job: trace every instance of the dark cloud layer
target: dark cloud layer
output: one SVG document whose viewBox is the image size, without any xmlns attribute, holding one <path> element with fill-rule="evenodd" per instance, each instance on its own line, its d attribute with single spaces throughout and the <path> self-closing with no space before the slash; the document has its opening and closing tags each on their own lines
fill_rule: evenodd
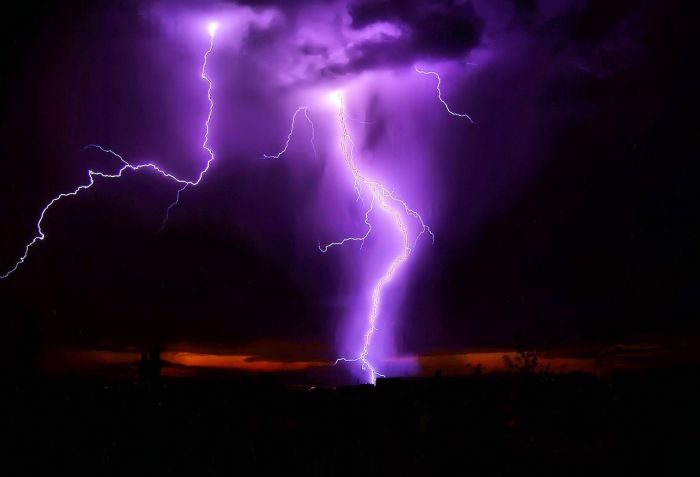
<svg viewBox="0 0 700 477">
<path fill-rule="evenodd" d="M 688 178 L 693 167 L 692 111 L 698 100 L 693 84 L 698 78 L 698 67 L 680 58 L 697 53 L 698 45 L 690 18 L 698 18 L 697 7 L 683 1 L 662 5 L 643 1 L 615 3 L 593 1 L 576 11 L 569 11 L 550 19 L 527 9 L 528 22 L 510 22 L 511 32 L 525 32 L 538 48 L 521 59 L 532 67 L 514 62 L 510 74 L 506 65 L 493 75 L 495 88 L 531 86 L 543 80 L 537 93 L 539 115 L 529 138 L 520 136 L 519 145 L 534 144 L 540 130 L 549 144 L 546 165 L 513 204 L 490 218 L 467 255 L 463 244 L 454 241 L 444 253 L 444 269 L 435 287 L 445 303 L 444 333 L 457 331 L 455 341 L 502 342 L 522 333 L 543 344 L 606 338 L 619 339 L 636 335 L 667 335 L 700 332 L 692 317 L 698 310 L 692 295 L 693 270 L 697 265 L 698 215 L 693 205 L 699 199 Z M 449 190 L 456 190 L 471 170 L 466 166 L 454 167 L 447 176 Z M 415 318 L 411 336 L 429 332 Z M 453 208 L 464 203 L 464 193 L 454 193 Z M 574 67 L 557 74 L 555 65 Z M 522 108 L 524 104 L 514 97 L 513 108 Z M 566 117 L 567 112 L 575 115 L 561 122 L 550 119 Z M 530 130 L 525 124 L 511 125 L 523 131 Z M 486 146 L 494 151 L 495 141 Z"/>
<path fill-rule="evenodd" d="M 394 65 L 409 63 L 421 58 L 454 58 L 465 54 L 479 42 L 482 24 L 470 3 L 451 0 L 433 0 L 422 2 L 416 2 L 397 0 L 383 0 L 379 1 L 361 0 L 349 4 L 348 11 L 352 20 L 351 26 L 356 29 L 360 29 L 383 23 L 395 26 L 400 34 L 396 38 L 384 34 L 379 40 L 368 40 L 350 48 L 348 52 L 349 63 L 340 69 L 354 71 L 377 67 L 390 67 Z"/>
</svg>

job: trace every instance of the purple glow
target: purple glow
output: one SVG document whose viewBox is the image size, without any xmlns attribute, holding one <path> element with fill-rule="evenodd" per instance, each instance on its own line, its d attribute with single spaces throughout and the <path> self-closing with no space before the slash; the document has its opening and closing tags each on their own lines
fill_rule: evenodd
<svg viewBox="0 0 700 477">
<path fill-rule="evenodd" d="M 219 23 L 217 22 L 211 22 L 208 26 L 208 31 L 209 33 L 211 38 L 213 39 L 219 27 Z"/>
<path fill-rule="evenodd" d="M 403 201 L 399 199 L 381 183 L 368 178 L 361 173 L 354 162 L 353 151 L 355 146 L 351 138 L 347 127 L 343 94 L 339 91 L 335 91 L 329 95 L 331 101 L 338 109 L 338 115 L 341 132 L 341 140 L 340 145 L 345 164 L 353 176 L 355 188 L 360 199 L 363 189 L 367 189 L 371 194 L 370 206 L 364 214 L 367 230 L 364 235 L 357 237 L 347 237 L 337 242 L 333 242 L 323 246 L 319 245 L 320 252 L 325 252 L 332 247 L 342 245 L 350 241 L 360 241 L 362 245 L 373 229 L 369 218 L 376 201 L 381 209 L 391 217 L 402 238 L 402 244 L 401 253 L 393 258 L 389 266 L 372 289 L 370 311 L 368 317 L 361 350 L 358 356 L 354 358 L 338 358 L 335 362 L 360 362 L 362 369 L 369 371 L 368 381 L 373 385 L 378 377 L 384 377 L 377 369 L 369 357 L 373 337 L 378 330 L 377 323 L 382 303 L 382 294 L 386 285 L 391 282 L 400 266 L 408 259 L 413 249 L 410 241 L 408 228 L 404 220 L 404 214 L 417 219 L 420 225 L 420 231 L 414 239 L 413 247 L 422 235 L 427 232 L 434 241 L 434 235 L 430 228 L 425 224 L 421 216 L 413 210 Z M 393 207 L 391 202 L 400 204 L 400 208 Z"/>
</svg>

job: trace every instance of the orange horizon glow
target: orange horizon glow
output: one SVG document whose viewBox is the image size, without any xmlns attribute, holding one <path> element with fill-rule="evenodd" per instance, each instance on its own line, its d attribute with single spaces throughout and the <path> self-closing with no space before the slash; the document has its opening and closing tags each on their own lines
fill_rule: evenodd
<svg viewBox="0 0 700 477">
<path fill-rule="evenodd" d="M 268 358 L 255 354 L 254 346 L 247 346 L 237 353 L 181 351 L 164 350 L 160 357 L 164 361 L 163 376 L 192 376 L 200 369 L 211 369 L 250 372 L 300 372 L 311 368 L 332 366 L 333 362 L 316 358 L 305 349 L 296 349 L 281 359 Z M 625 370 L 644 367 L 647 362 L 637 360 L 646 353 L 655 353 L 664 349 L 657 345 L 636 343 L 625 345 L 615 345 L 602 352 L 591 352 L 592 356 L 581 356 L 565 350 L 540 356 L 540 364 L 555 373 L 580 371 L 596 374 L 604 374 L 617 370 Z M 384 360 L 383 365 L 395 365 L 400 370 L 405 363 L 417 363 L 419 368 L 418 375 L 428 376 L 439 370 L 446 375 L 456 375 L 471 374 L 477 366 L 484 372 L 503 371 L 508 369 L 504 361 L 504 356 L 514 360 L 517 354 L 513 349 L 490 349 L 471 352 L 459 352 L 410 356 L 401 356 Z M 97 370 L 110 367 L 119 368 L 125 373 L 135 373 L 141 354 L 134 349 L 121 351 L 105 350 L 84 350 L 72 348 L 44 350 L 39 360 L 40 367 L 47 371 L 55 372 L 77 370 Z M 660 362 L 667 362 L 663 355 L 658 355 Z M 270 349 L 270 344 L 266 343 L 264 349 Z"/>
<path fill-rule="evenodd" d="M 492 351 L 488 352 L 462 353 L 440 355 L 429 355 L 417 357 L 423 373 L 435 372 L 438 368 L 445 373 L 459 372 L 464 373 L 473 371 L 477 367 L 481 367 L 483 372 L 504 371 L 508 369 L 504 360 L 504 356 L 514 361 L 518 355 L 515 351 Z M 551 357 L 541 356 L 538 362 L 543 366 L 548 366 L 550 372 L 563 372 L 582 371 L 592 373 L 598 373 L 601 367 L 598 358 Z"/>
<path fill-rule="evenodd" d="M 162 359 L 171 363 L 179 364 L 185 366 L 241 370 L 263 372 L 286 371 L 297 371 L 318 366 L 326 366 L 330 364 L 329 362 L 319 361 L 279 361 L 258 359 L 254 356 L 250 355 L 193 353 L 194 352 L 163 352 Z"/>
</svg>

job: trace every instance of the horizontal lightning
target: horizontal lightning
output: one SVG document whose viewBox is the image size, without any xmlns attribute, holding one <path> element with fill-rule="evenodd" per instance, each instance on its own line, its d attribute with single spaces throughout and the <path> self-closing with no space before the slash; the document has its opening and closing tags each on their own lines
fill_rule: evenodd
<svg viewBox="0 0 700 477">
<path fill-rule="evenodd" d="M 80 192 L 91 188 L 95 183 L 95 177 L 100 177 L 108 179 L 121 178 L 124 172 L 130 170 L 137 171 L 142 169 L 149 168 L 154 170 L 162 175 L 179 183 L 186 182 L 164 171 L 152 164 L 145 164 L 134 166 L 124 160 L 122 156 L 111 150 L 97 145 L 90 145 L 85 148 L 95 147 L 116 157 L 123 163 L 122 167 L 115 173 L 111 174 L 90 170 L 88 172 L 89 182 L 79 186 L 72 191 L 59 194 L 50 200 L 42 210 L 36 225 L 37 229 L 37 233 L 25 247 L 24 253 L 10 270 L 0 275 L 0 279 L 4 279 L 8 277 L 17 270 L 20 265 L 24 263 L 28 256 L 30 249 L 37 243 L 45 239 L 45 234 L 42 228 L 42 223 L 46 214 L 52 206 L 61 200 L 68 197 L 77 196 Z"/>
</svg>

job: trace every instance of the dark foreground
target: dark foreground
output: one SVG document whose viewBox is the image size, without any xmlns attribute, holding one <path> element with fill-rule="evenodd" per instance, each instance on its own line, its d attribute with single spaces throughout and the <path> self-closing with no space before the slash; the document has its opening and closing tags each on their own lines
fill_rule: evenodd
<svg viewBox="0 0 700 477">
<path fill-rule="evenodd" d="M 697 366 L 633 374 L 620 374 L 603 381 L 584 374 L 554 375 L 495 375 L 417 380 L 384 380 L 375 387 L 357 386 L 331 390 L 281 387 L 269 379 L 252 378 L 238 382 L 165 381 L 163 387 L 150 387 L 127 382 L 107 385 L 82 381 L 48 380 L 3 389 L 3 468 L 18 470 L 4 475 L 90 474 L 95 475 L 305 475 L 309 476 L 348 475 L 358 476 L 527 475 L 586 476 L 615 475 L 696 475 L 700 453 L 699 373 Z"/>
</svg>

